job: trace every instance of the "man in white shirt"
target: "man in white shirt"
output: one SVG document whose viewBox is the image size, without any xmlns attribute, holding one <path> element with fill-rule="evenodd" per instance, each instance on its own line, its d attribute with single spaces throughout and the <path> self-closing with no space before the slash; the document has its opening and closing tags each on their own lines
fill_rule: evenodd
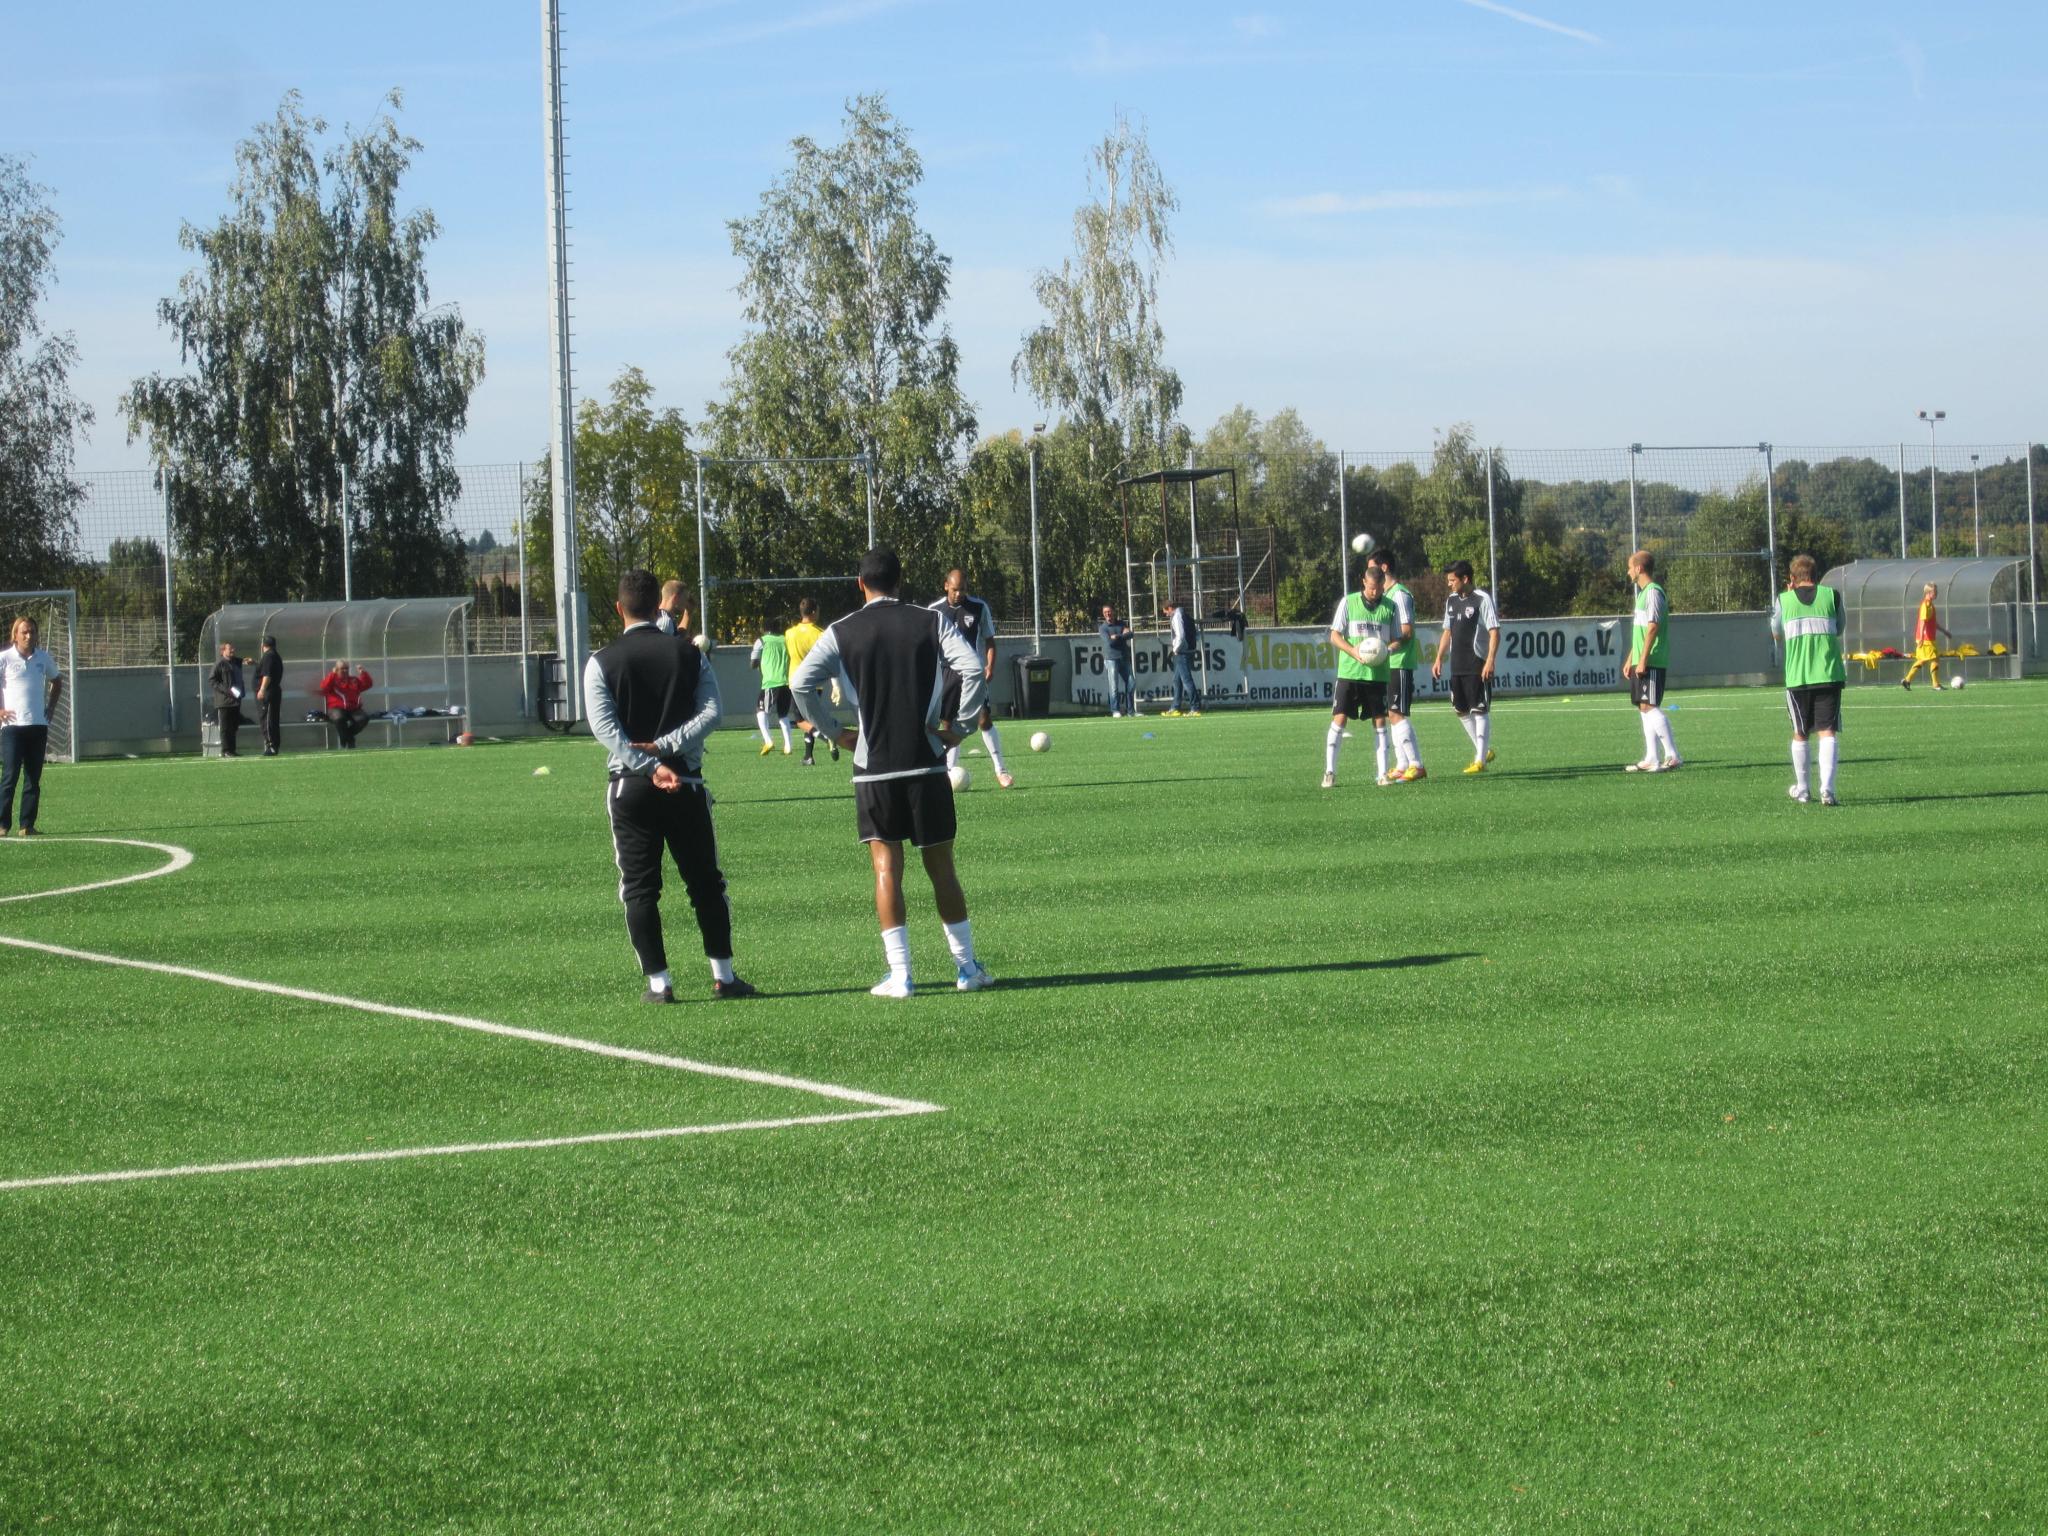
<svg viewBox="0 0 2048 1536">
<path fill-rule="evenodd" d="M 21 835 L 36 836 L 41 777 L 47 751 L 50 716 L 62 694 L 63 678 L 51 657 L 37 645 L 38 627 L 33 617 L 17 617 L 11 629 L 12 644 L 0 653 L 0 837 L 12 831 L 16 783 L 21 780 Z"/>
</svg>

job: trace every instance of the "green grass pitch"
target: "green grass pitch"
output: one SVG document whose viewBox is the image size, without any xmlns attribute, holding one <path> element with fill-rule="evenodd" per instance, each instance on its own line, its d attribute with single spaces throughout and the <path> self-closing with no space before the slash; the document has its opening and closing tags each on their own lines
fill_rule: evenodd
<svg viewBox="0 0 2048 1536">
<path fill-rule="evenodd" d="M 708 760 L 744 974 L 771 996 L 714 1005 L 678 885 L 667 903 L 682 1007 L 640 1008 L 602 814 L 602 755 L 589 741 L 51 769 L 40 843 L 0 843 L 0 896 L 136 873 L 162 857 L 61 836 L 136 837 L 192 850 L 188 870 L 133 885 L 0 906 L 0 933 L 933 1102 L 943 1113 L 772 1130 L 0 1192 L 0 1528 L 12 1530 L 2038 1531 L 2048 1526 L 2048 687 L 2013 683 L 1949 695 L 1852 692 L 1839 810 L 1788 802 L 1787 721 L 1775 690 L 1678 695 L 1679 775 L 1623 776 L 1641 735 L 1618 698 L 1503 703 L 1494 772 L 1461 778 L 1465 741 L 1439 705 L 1420 716 L 1428 782 L 1375 790 L 1368 730 L 1346 745 L 1337 792 L 1319 791 L 1323 722 L 1315 712 L 1054 723 L 1046 756 L 1005 730 L 1019 788 L 1001 793 L 978 757 L 958 851 L 993 992 L 958 996 L 927 890 L 911 885 L 918 998 L 870 1000 L 882 964 L 843 766 L 809 770 L 723 735 Z M 801 1117 L 847 1107 L 809 1095 L 137 970 L 0 947 L 0 1180 Z"/>
</svg>

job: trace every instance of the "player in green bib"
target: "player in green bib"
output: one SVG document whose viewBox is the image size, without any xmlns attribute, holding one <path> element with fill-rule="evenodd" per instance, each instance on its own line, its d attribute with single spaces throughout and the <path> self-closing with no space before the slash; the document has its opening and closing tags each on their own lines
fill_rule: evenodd
<svg viewBox="0 0 2048 1536">
<path fill-rule="evenodd" d="M 1669 651 L 1669 614 L 1665 591 L 1654 579 L 1655 558 L 1650 550 L 1637 550 L 1629 559 L 1628 570 L 1636 595 L 1630 650 L 1622 671 L 1631 684 L 1631 696 L 1639 711 L 1645 745 L 1643 758 L 1626 766 L 1629 772 L 1657 773 L 1682 767 L 1663 702 Z"/>
<path fill-rule="evenodd" d="M 782 629 L 772 623 L 750 650 L 750 664 L 760 671 L 762 684 L 755 717 L 762 739 L 761 756 L 770 755 L 774 745 L 768 722 L 772 713 L 779 719 L 784 756 L 793 753 L 791 729 L 794 705 L 789 686 L 790 663 L 787 643 Z"/>
<path fill-rule="evenodd" d="M 1783 643 L 1788 708 L 1793 724 L 1792 755 L 1795 779 L 1787 794 L 1799 804 L 1810 800 L 1807 737 L 1818 734 L 1821 804 L 1838 805 L 1835 789 L 1842 694 L 1847 675 L 1842 643 L 1842 606 L 1836 591 L 1816 584 L 1817 566 L 1812 556 L 1801 554 L 1791 561 L 1788 589 L 1778 595 L 1771 614 L 1771 630 Z"/>
<path fill-rule="evenodd" d="M 1388 771 L 1387 694 L 1391 649 L 1400 636 L 1396 606 L 1385 596 L 1381 569 L 1369 562 L 1361 566 L 1359 592 L 1348 595 L 1335 609 L 1330 626 L 1330 641 L 1337 654 L 1337 678 L 1333 694 L 1333 717 L 1326 736 L 1325 769 L 1321 788 L 1335 788 L 1337 758 L 1348 719 L 1370 718 L 1375 731 L 1377 785 L 1393 783 Z"/>
<path fill-rule="evenodd" d="M 1387 713 L 1395 763 L 1390 775 L 1404 782 L 1413 782 L 1427 777 L 1412 723 L 1415 672 L 1419 658 L 1419 644 L 1414 631 L 1415 606 L 1412 592 L 1396 579 L 1390 555 L 1381 547 L 1368 558 L 1381 572 L 1385 596 L 1395 607 L 1397 618 L 1397 637 L 1389 657 Z"/>
</svg>

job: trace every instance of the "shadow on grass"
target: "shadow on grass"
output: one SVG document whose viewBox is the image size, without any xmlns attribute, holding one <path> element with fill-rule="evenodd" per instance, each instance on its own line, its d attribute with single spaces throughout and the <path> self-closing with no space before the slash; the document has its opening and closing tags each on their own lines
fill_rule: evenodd
<svg viewBox="0 0 2048 1536">
<path fill-rule="evenodd" d="M 1132 970 L 1103 971 L 1034 976 L 1000 976 L 992 990 L 1007 991 L 1205 980 L 1224 980 L 1299 974 L 1346 973 L 1423 967 L 1480 957 L 1478 952 L 1443 953 L 1284 965 L 1248 966 L 1232 962 L 1197 963 Z M 864 995 L 867 988 L 849 987 L 763 993 L 774 1000 Z M 948 987 L 928 987 L 920 983 L 919 995 L 951 992 Z"/>
<path fill-rule="evenodd" d="M 1058 791 L 1121 788 L 1135 785 L 1180 784 L 1210 782 L 1235 782 L 1245 775 L 1192 775 L 1172 777 L 1137 777 L 1114 780 L 1041 784 L 1022 779 L 1017 787 L 1041 793 Z M 714 805 L 785 804 L 825 801 L 845 802 L 851 799 L 852 784 L 847 783 L 839 793 L 775 795 L 739 795 L 714 792 Z M 995 793 L 1002 793 L 999 786 L 993 786 Z"/>
<path fill-rule="evenodd" d="M 2048 796 L 2048 788 L 1970 792 L 1860 797 L 1856 797 L 1854 804 L 1868 806 L 1903 805 L 2042 797 Z"/>
<path fill-rule="evenodd" d="M 1624 765 L 1612 763 L 1533 769 L 1491 769 L 1486 777 L 1500 777 L 1530 782 L 1559 781 L 1619 776 L 1625 773 Z M 1781 758 L 1752 761 L 1727 761 L 1687 758 L 1676 774 L 1680 777 L 1708 773 L 1734 771 L 1752 771 L 1787 768 L 1786 760 Z M 1859 757 L 1845 760 L 1859 766 L 1899 762 L 1895 757 Z"/>
</svg>

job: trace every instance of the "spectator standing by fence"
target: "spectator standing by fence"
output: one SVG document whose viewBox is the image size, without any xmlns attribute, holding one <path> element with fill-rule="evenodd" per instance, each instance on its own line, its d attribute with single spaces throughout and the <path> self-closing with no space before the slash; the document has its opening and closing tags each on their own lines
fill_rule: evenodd
<svg viewBox="0 0 2048 1536">
<path fill-rule="evenodd" d="M 38 646 L 38 625 L 32 617 L 17 617 L 11 629 L 11 644 L 0 652 L 0 837 L 11 832 L 17 782 L 22 783 L 20 827 L 23 836 L 37 835 L 41 776 L 46 758 L 50 717 L 62 695 L 63 679 L 52 658 Z"/>
<path fill-rule="evenodd" d="M 354 669 L 349 661 L 343 660 L 319 681 L 318 685 L 330 722 L 334 725 L 342 749 L 353 750 L 357 736 L 367 723 L 367 714 L 361 707 L 361 696 L 375 684 L 372 675 L 365 669 Z"/>
<path fill-rule="evenodd" d="M 264 742 L 263 755 L 268 758 L 278 755 L 280 743 L 280 715 L 282 704 L 283 665 L 273 636 L 265 635 L 261 642 L 261 651 L 256 667 L 256 693 L 259 717 Z"/>
<path fill-rule="evenodd" d="M 1114 606 L 1105 604 L 1101 611 L 1102 622 L 1098 629 L 1104 648 L 1104 667 L 1112 718 L 1119 718 L 1126 713 L 1135 714 L 1132 690 L 1131 628 L 1128 622 L 1118 618 Z"/>
<path fill-rule="evenodd" d="M 1170 649 L 1173 672 L 1172 689 L 1172 706 L 1164 714 L 1173 717 L 1201 714 L 1202 694 L 1194 673 L 1194 662 L 1200 638 L 1199 627 L 1185 606 L 1169 600 L 1163 606 L 1170 623 Z"/>
<path fill-rule="evenodd" d="M 218 730 L 221 758 L 237 758 L 237 733 L 243 721 L 240 705 L 244 695 L 243 659 L 236 654 L 231 642 L 222 642 L 219 656 L 209 675 L 210 693 Z"/>
</svg>

